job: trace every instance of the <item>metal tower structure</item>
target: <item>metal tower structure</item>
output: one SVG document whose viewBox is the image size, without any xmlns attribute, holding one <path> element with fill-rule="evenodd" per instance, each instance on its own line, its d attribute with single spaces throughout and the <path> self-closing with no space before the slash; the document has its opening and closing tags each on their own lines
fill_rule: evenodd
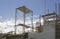
<svg viewBox="0 0 60 39">
<path fill-rule="evenodd" d="M 27 6 L 24 6 L 16 8 L 15 17 L 15 36 L 16 34 L 16 27 L 17 25 L 22 26 L 23 26 L 23 31 L 25 34 L 25 27 L 29 28 L 29 26 L 25 25 L 25 19 L 26 21 L 25 17 L 26 19 L 26 14 L 31 13 L 32 13 L 31 16 L 32 16 L 31 19 L 32 31 L 33 29 L 33 11 L 27 8 L 25 7 Z M 17 10 L 18 10 L 23 12 L 24 22 L 23 24 L 16 24 L 17 18 Z"/>
</svg>

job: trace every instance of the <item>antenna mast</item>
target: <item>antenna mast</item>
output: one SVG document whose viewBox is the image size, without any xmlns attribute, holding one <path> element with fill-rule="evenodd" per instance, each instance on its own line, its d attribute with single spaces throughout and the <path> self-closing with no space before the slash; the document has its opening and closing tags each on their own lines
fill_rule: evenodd
<svg viewBox="0 0 60 39">
<path fill-rule="evenodd" d="M 44 14 L 46 14 L 46 0 L 44 0 Z"/>
</svg>

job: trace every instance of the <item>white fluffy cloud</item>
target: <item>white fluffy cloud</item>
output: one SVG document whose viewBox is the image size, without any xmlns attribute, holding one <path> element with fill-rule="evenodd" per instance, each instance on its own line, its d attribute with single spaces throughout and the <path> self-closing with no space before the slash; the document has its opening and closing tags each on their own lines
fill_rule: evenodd
<svg viewBox="0 0 60 39">
<path fill-rule="evenodd" d="M 4 33 L 6 33 L 10 31 L 14 31 L 15 20 L 13 19 L 14 20 L 9 20 L 2 22 L 0 22 L 0 30 Z M 23 23 L 23 20 L 18 19 L 16 24 Z M 19 31 L 22 31 L 22 29 L 21 27 Z M 25 24 L 30 24 L 30 22 L 29 22 Z M 17 31 L 17 33 L 18 33 L 18 32 Z"/>
<path fill-rule="evenodd" d="M 0 22 L 0 30 L 2 30 L 2 32 L 6 33 L 10 31 L 14 31 L 15 20 L 13 19 L 9 20 L 3 22 Z M 30 25 L 31 27 L 31 18 L 27 17 L 26 20 L 26 25 Z M 23 20 L 19 19 L 17 19 L 17 23 L 16 24 L 22 23 L 23 25 Z M 36 25 L 36 21 L 37 23 L 38 19 L 35 19 L 33 22 L 35 28 Z M 22 27 L 17 27 L 18 30 L 17 33 L 20 31 L 22 31 Z M 37 17 L 39 16 L 35 16 L 33 17 Z M 27 29 L 25 30 L 29 30 L 31 29 Z"/>
<path fill-rule="evenodd" d="M 0 18 L 3 18 L 1 15 Z"/>
</svg>

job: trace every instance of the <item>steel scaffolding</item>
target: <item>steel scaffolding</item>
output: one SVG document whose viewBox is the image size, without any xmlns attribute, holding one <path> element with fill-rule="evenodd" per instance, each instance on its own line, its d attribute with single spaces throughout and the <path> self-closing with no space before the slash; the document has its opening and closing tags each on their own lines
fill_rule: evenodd
<svg viewBox="0 0 60 39">
<path fill-rule="evenodd" d="M 25 34 L 25 27 L 29 28 L 29 26 L 25 25 L 25 19 L 26 21 L 25 17 L 26 19 L 26 14 L 31 13 L 32 13 L 31 16 L 32 16 L 31 19 L 32 31 L 33 29 L 33 11 L 27 8 L 25 7 L 27 6 L 24 6 L 16 8 L 15 17 L 15 36 L 16 34 L 16 27 L 17 25 L 22 26 L 23 26 L 23 31 Z M 17 18 L 17 10 L 19 10 L 23 12 L 24 14 L 23 15 L 24 19 L 24 23 L 22 24 L 16 24 Z"/>
</svg>

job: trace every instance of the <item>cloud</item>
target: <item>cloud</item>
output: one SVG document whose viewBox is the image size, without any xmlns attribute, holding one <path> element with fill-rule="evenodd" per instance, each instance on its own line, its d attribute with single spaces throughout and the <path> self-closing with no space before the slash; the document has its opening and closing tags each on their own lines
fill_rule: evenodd
<svg viewBox="0 0 60 39">
<path fill-rule="evenodd" d="M 3 22 L 0 22 L 0 27 L 2 28 L 0 28 L 2 31 L 2 32 L 6 33 L 10 31 L 14 31 L 15 21 L 14 19 L 9 19 L 11 20 L 7 20 Z M 32 26 L 31 25 L 31 21 L 30 17 L 27 17 L 26 20 L 26 25 Z M 23 24 L 23 20 L 19 19 L 17 19 L 17 21 L 16 25 L 20 23 Z M 20 30 L 22 33 L 23 28 L 21 27 L 17 27 L 17 34 Z M 33 21 L 34 27 L 36 26 L 36 22 L 40 19 L 36 19 Z M 34 15 L 35 19 L 36 18 L 39 16 Z M 31 29 L 27 29 L 25 30 L 29 30 Z"/>
<path fill-rule="evenodd" d="M 6 33 L 10 31 L 14 31 L 15 20 L 14 19 L 12 20 L 7 20 L 3 22 L 0 22 L 0 30 L 4 33 Z M 17 24 L 22 23 L 23 23 L 23 20 L 18 19 L 17 22 Z M 23 28 L 20 28 L 20 32 L 21 30 Z"/>
<path fill-rule="evenodd" d="M 0 18 L 3 18 L 1 15 Z"/>
</svg>

